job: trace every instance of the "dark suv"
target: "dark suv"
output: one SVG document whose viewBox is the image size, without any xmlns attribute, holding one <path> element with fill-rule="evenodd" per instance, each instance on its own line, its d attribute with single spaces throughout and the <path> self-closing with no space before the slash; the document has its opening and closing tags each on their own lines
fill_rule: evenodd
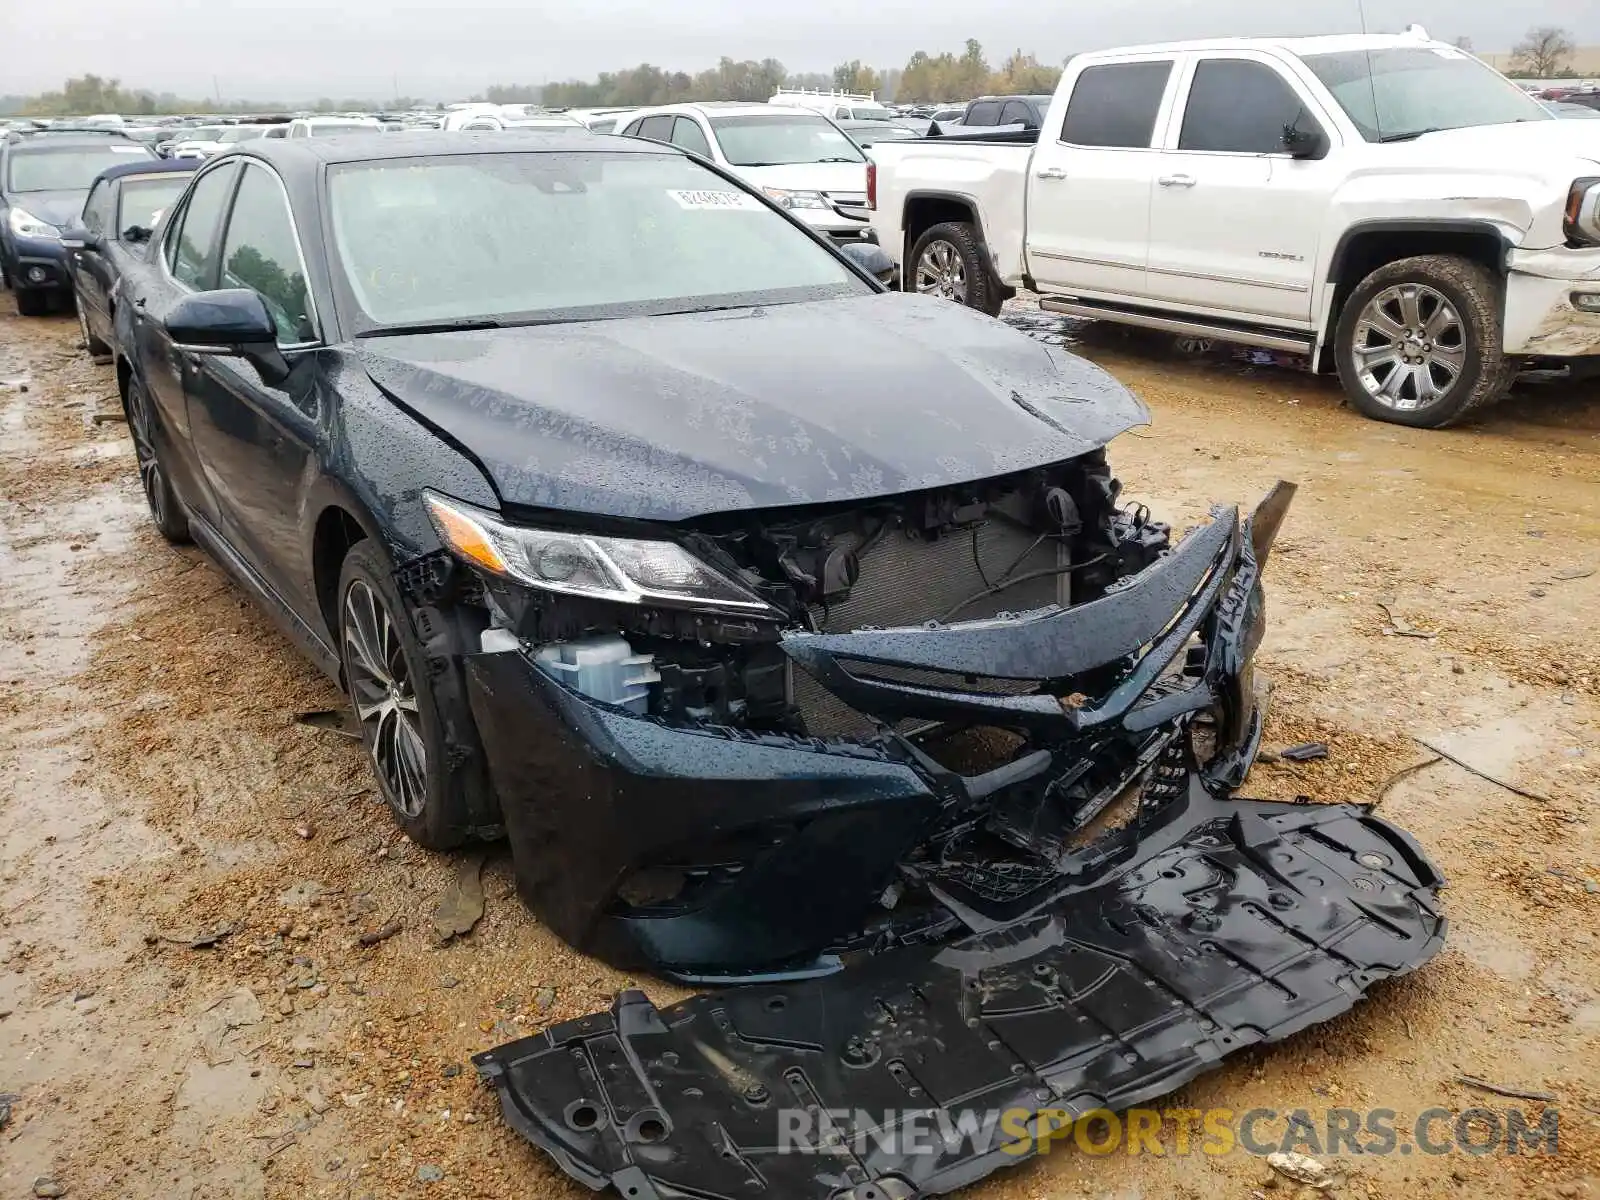
<svg viewBox="0 0 1600 1200">
<path fill-rule="evenodd" d="M 102 170 L 118 164 L 157 157 L 147 147 L 119 135 L 76 133 L 53 136 L 25 136 L 0 144 L 0 271 L 13 290 L 19 314 L 30 317 L 47 313 L 51 294 L 71 295 L 71 283 L 59 230 L 68 220 L 79 215 L 91 185 Z"/>
</svg>

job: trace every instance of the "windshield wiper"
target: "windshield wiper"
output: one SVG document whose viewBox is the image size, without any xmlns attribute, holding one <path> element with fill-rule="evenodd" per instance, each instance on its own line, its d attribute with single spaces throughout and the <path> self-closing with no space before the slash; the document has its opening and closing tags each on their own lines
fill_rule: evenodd
<svg viewBox="0 0 1600 1200">
<path fill-rule="evenodd" d="M 1421 129 L 1402 133 L 1383 134 L 1378 139 L 1379 143 L 1390 143 L 1414 140 L 1424 135 L 1443 131 L 1443 127 L 1429 127 Z"/>
<path fill-rule="evenodd" d="M 434 322 L 418 322 L 381 326 L 359 331 L 356 336 L 367 337 L 397 336 L 496 329 L 508 327 L 506 322 L 485 318 L 469 318 Z"/>
<path fill-rule="evenodd" d="M 822 163 L 855 163 L 863 161 L 862 159 L 847 157 L 825 157 L 815 161 Z"/>
</svg>

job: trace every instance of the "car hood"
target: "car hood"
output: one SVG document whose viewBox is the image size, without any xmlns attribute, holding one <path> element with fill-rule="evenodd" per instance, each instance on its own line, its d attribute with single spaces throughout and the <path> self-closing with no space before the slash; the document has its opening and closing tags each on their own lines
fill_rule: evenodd
<svg viewBox="0 0 1600 1200">
<path fill-rule="evenodd" d="M 15 194 L 11 202 L 13 207 L 18 207 L 39 219 L 59 227 L 80 214 L 87 195 L 87 190 L 79 190 L 24 193 Z"/>
<path fill-rule="evenodd" d="M 1100 368 L 947 300 L 892 294 L 694 314 L 358 340 L 352 352 L 382 391 L 476 455 L 505 504 L 656 520 L 679 520 L 708 513 L 871 498 L 1000 475 L 1083 455 L 1149 418 L 1145 406 Z"/>
<path fill-rule="evenodd" d="M 1458 166 L 1465 162 L 1491 161 L 1515 168 L 1530 168 L 1540 173 L 1553 169 L 1564 169 L 1563 158 L 1600 161 L 1600 128 L 1580 121 L 1547 120 L 1446 130 L 1424 135 L 1411 143 L 1400 143 L 1414 148 L 1408 157 Z"/>
</svg>

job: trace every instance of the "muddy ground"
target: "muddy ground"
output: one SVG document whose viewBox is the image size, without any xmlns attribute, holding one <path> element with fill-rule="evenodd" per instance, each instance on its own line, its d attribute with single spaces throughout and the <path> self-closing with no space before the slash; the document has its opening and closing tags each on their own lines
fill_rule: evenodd
<svg viewBox="0 0 1600 1200">
<path fill-rule="evenodd" d="M 0 1200 L 29 1196 L 42 1176 L 75 1197 L 574 1197 L 583 1194 L 504 1127 L 467 1061 L 473 1052 L 607 1004 L 617 988 L 638 982 L 660 1002 L 682 994 L 651 980 L 630 980 L 571 951 L 535 922 L 515 896 L 504 852 L 492 852 L 483 873 L 487 912 L 470 937 L 440 946 L 430 917 L 464 860 L 428 854 L 400 839 L 375 794 L 356 744 L 294 723 L 294 713 L 337 707 L 341 698 L 197 551 L 168 548 L 147 524 L 124 425 L 96 419 L 117 412 L 111 370 L 86 362 L 72 318 L 18 321 L 6 298 L 0 337 L 0 1093 L 12 1094 L 0 1141 Z M 1246 791 L 1265 797 L 1371 801 L 1419 837 L 1449 877 L 1450 942 L 1435 962 L 1329 1025 L 1236 1058 L 1171 1099 L 1170 1108 L 1394 1109 L 1401 1129 L 1426 1108 L 1542 1107 L 1473 1090 L 1460 1075 L 1554 1096 L 1561 1126 L 1558 1154 L 1339 1156 L 1337 1197 L 1568 1197 L 1600 1194 L 1600 648 L 1600 398 L 1592 386 L 1528 385 L 1469 429 L 1426 434 L 1368 422 L 1341 408 L 1335 383 L 1226 357 L 1179 358 L 1163 343 L 1092 330 L 1067 336 L 1140 392 L 1155 418 L 1112 451 L 1128 491 L 1180 525 L 1204 516 L 1209 501 L 1253 501 L 1281 476 L 1303 486 L 1269 570 L 1272 628 L 1261 659 L 1275 686 L 1267 745 L 1327 741 L 1325 762 L 1258 765 Z M 1286 1196 L 1249 1153 L 1178 1155 L 1174 1122 L 1163 1155 L 1090 1155 L 1067 1146 L 968 1192 L 984 1199 Z M 1533 799 L 1442 760 L 1385 784 L 1430 755 L 1421 738 Z M 1068 327 L 1018 308 L 1011 319 L 1052 340 Z M 400 932 L 368 948 L 358 939 L 395 922 Z"/>
</svg>

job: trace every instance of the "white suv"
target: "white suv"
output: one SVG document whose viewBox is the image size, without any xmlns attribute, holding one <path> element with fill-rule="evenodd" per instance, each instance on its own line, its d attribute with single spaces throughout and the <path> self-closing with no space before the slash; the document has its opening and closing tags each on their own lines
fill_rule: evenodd
<svg viewBox="0 0 1600 1200">
<path fill-rule="evenodd" d="M 620 131 L 624 135 L 673 144 L 707 159 L 754 186 L 813 229 L 841 243 L 873 240 L 866 207 L 866 157 L 854 142 L 828 118 L 811 111 L 768 104 L 699 103 L 638 110 Z"/>
</svg>

